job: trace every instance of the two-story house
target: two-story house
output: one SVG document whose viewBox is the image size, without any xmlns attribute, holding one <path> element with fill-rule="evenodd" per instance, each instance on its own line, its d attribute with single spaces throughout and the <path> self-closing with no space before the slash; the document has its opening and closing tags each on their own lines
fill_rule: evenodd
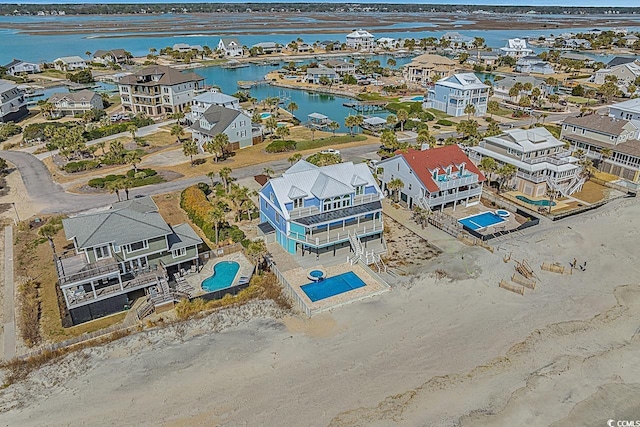
<svg viewBox="0 0 640 427">
<path fill-rule="evenodd" d="M 375 47 L 374 36 L 366 30 L 359 29 L 353 31 L 346 36 L 346 43 L 347 47 L 352 49 L 359 50 L 363 50 L 370 51 Z"/>
<path fill-rule="evenodd" d="M 522 73 L 548 74 L 552 74 L 555 72 L 553 68 L 549 62 L 543 61 L 537 56 L 525 56 L 517 60 L 515 68 L 516 71 Z"/>
<path fill-rule="evenodd" d="M 538 88 L 544 95 L 548 94 L 551 88 L 547 86 L 544 79 L 532 76 L 517 75 L 515 76 L 508 76 L 502 79 L 494 81 L 493 85 L 494 89 L 494 96 L 503 98 L 504 99 L 511 99 L 509 93 L 512 87 L 519 83 L 523 85 L 530 82 L 532 88 Z M 521 93 L 527 93 L 526 91 L 522 90 Z"/>
<path fill-rule="evenodd" d="M 16 122 L 28 115 L 27 102 L 24 95 L 24 91 L 11 81 L 0 79 L 0 123 L 10 122 Z"/>
<path fill-rule="evenodd" d="M 634 61 L 614 66 L 610 68 L 601 69 L 596 71 L 594 77 L 594 83 L 599 84 L 605 84 L 607 76 L 615 76 L 619 85 L 627 86 L 635 81 L 640 75 L 640 64 Z"/>
<path fill-rule="evenodd" d="M 210 89 L 212 90 L 199 94 L 193 99 L 190 113 L 187 113 L 187 118 L 192 122 L 199 120 L 202 115 L 207 109 L 213 105 L 215 105 L 236 110 L 241 110 L 240 103 L 238 98 L 220 92 L 216 89 Z"/>
<path fill-rule="evenodd" d="M 324 66 L 320 66 L 316 68 L 307 68 L 306 73 L 305 80 L 309 83 L 317 84 L 321 84 L 322 78 L 326 78 L 332 83 L 337 83 L 339 80 L 339 75 L 334 69 L 328 68 Z"/>
<path fill-rule="evenodd" d="M 54 60 L 54 66 L 56 70 L 68 72 L 71 71 L 82 70 L 87 68 L 87 64 L 85 60 L 79 56 L 70 56 L 66 57 L 61 57 Z"/>
<path fill-rule="evenodd" d="M 433 54 L 423 54 L 416 57 L 408 64 L 403 67 L 403 77 L 409 82 L 416 84 L 425 84 L 431 82 L 435 76 L 440 79 L 451 76 L 455 73 L 456 66 L 459 65 L 454 61 L 444 56 Z"/>
<path fill-rule="evenodd" d="M 221 38 L 218 44 L 217 48 L 224 56 L 229 57 L 239 57 L 243 56 L 244 49 L 242 45 L 236 37 L 229 37 L 227 38 Z"/>
<path fill-rule="evenodd" d="M 451 145 L 432 149 L 399 151 L 395 156 L 379 162 L 376 167 L 384 169 L 381 179 L 383 190 L 390 192 L 387 188 L 388 183 L 395 179 L 400 179 L 404 185 L 399 192 L 399 200 L 411 209 L 415 206 L 419 206 L 433 210 L 442 209 L 449 204 L 455 209 L 457 205 L 461 203 L 466 206 L 471 206 L 479 203 L 482 193 L 482 188 L 485 178 L 458 145 Z"/>
<path fill-rule="evenodd" d="M 442 35 L 441 40 L 446 40 L 449 42 L 449 46 L 453 48 L 454 51 L 458 51 L 460 49 L 464 49 L 473 46 L 474 39 L 473 37 L 465 36 L 458 32 L 447 32 Z"/>
<path fill-rule="evenodd" d="M 104 109 L 102 98 L 100 95 L 90 90 L 81 90 L 81 91 L 65 93 L 53 93 L 47 101 L 52 104 L 54 108 L 52 113 L 52 117 L 72 116 L 83 114 L 93 109 L 102 110 Z"/>
<path fill-rule="evenodd" d="M 580 174 L 581 168 L 578 164 L 578 159 L 572 156 L 570 151 L 564 148 L 565 143 L 557 139 L 544 127 L 537 127 L 529 130 L 521 129 L 511 129 L 498 136 L 484 138 L 477 146 L 469 147 L 469 157 L 477 165 L 481 162 L 482 158 L 487 157 L 493 158 L 499 166 L 506 164 L 510 164 L 516 167 L 517 173 L 506 183 L 528 196 L 538 197 L 545 196 L 548 187 L 566 196 L 580 190 L 584 181 Z"/>
<path fill-rule="evenodd" d="M 256 48 L 260 54 L 270 54 L 279 53 L 282 51 L 282 47 L 283 46 L 278 43 L 272 42 L 260 42 L 253 45 L 252 48 Z"/>
<path fill-rule="evenodd" d="M 234 150 L 248 147 L 252 145 L 252 128 L 251 117 L 242 111 L 224 107 L 217 105 L 211 105 L 190 127 L 192 131 L 192 137 L 201 151 L 205 151 L 204 146 L 214 138 L 218 134 L 223 133 L 227 135 L 229 139 L 229 149 Z"/>
<path fill-rule="evenodd" d="M 290 168 L 279 177 L 270 179 L 259 192 L 261 223 L 259 227 L 264 234 L 275 233 L 275 240 L 287 251 L 291 254 L 308 252 L 319 253 L 333 251 L 341 247 L 347 247 L 354 238 L 363 241 L 375 239 L 383 239 L 382 193 L 368 167 L 365 163 L 354 164 L 350 162 L 320 167 L 301 160 Z"/>
<path fill-rule="evenodd" d="M 74 249 L 66 253 L 55 255 L 58 284 L 74 325 L 124 310 L 135 299 L 145 295 L 145 290 L 151 287 L 165 287 L 172 274 L 196 262 L 198 255 L 198 246 L 203 242 L 187 223 L 171 226 L 165 222 L 153 200 L 149 196 L 115 203 L 109 209 L 85 213 L 62 220 L 66 238 L 73 242 Z"/>
<path fill-rule="evenodd" d="M 517 59 L 523 57 L 531 55 L 533 52 L 533 50 L 527 47 L 526 39 L 514 38 L 516 39 L 508 39 L 507 43 L 504 47 L 500 48 L 501 53 L 504 55 L 510 56 Z"/>
<path fill-rule="evenodd" d="M 456 117 L 465 115 L 465 107 L 469 104 L 475 105 L 475 116 L 484 116 L 486 112 L 489 95 L 489 87 L 480 81 L 476 75 L 472 73 L 464 73 L 462 74 L 455 74 L 451 76 L 437 81 L 433 87 L 428 89 L 425 104 L 425 108 L 434 108 L 447 114 Z"/>
<path fill-rule="evenodd" d="M 604 172 L 618 176 L 628 181 L 640 183 L 640 122 L 594 114 L 581 117 L 567 117 L 562 124 L 561 138 L 569 142 L 572 150 L 582 150 L 587 157 L 593 159 L 598 168 Z"/>
<path fill-rule="evenodd" d="M 119 64 L 124 64 L 133 56 L 128 52 L 124 49 L 113 49 L 111 50 L 97 50 L 93 55 L 93 61 L 104 65 Z"/>
<path fill-rule="evenodd" d="M 31 74 L 40 73 L 41 69 L 39 64 L 27 62 L 21 60 L 15 59 L 4 66 L 8 75 L 16 76 L 23 74 Z"/>
<path fill-rule="evenodd" d="M 121 77 L 118 83 L 121 100 L 124 111 L 136 113 L 142 112 L 150 116 L 157 116 L 179 112 L 184 112 L 185 108 L 191 105 L 196 94 L 204 85 L 204 78 L 192 72 L 184 73 L 168 66 L 154 65 L 140 70 L 135 73 Z"/>
<path fill-rule="evenodd" d="M 609 117 L 620 118 L 627 120 L 636 120 L 640 121 L 640 98 L 635 98 L 623 102 L 617 103 L 610 105 L 609 110 Z"/>
<path fill-rule="evenodd" d="M 327 68 L 332 69 L 338 74 L 342 76 L 347 74 L 354 75 L 356 71 L 356 64 L 342 60 L 334 59 L 323 61 L 320 65 Z"/>
</svg>

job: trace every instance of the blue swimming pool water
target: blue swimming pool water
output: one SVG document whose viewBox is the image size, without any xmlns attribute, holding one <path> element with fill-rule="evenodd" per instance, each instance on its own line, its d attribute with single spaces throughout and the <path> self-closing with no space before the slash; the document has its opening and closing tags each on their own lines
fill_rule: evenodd
<svg viewBox="0 0 640 427">
<path fill-rule="evenodd" d="M 322 271 L 318 270 L 313 270 L 311 271 L 310 271 L 309 275 L 316 278 L 320 278 L 323 277 L 324 273 Z"/>
<path fill-rule="evenodd" d="M 464 218 L 457 221 L 470 229 L 475 230 L 498 224 L 505 221 L 504 219 L 492 212 L 483 212 L 483 213 Z"/>
<path fill-rule="evenodd" d="M 515 197 L 521 201 L 525 202 L 525 203 L 537 206 L 549 206 L 549 205 L 553 206 L 557 205 L 555 204 L 557 203 L 550 200 L 532 200 L 524 196 L 519 195 Z"/>
<path fill-rule="evenodd" d="M 424 96 L 415 96 L 410 99 L 413 101 L 424 101 Z"/>
<path fill-rule="evenodd" d="M 265 112 L 264 112 L 260 114 L 261 119 L 266 119 L 270 117 L 271 117 L 271 113 Z"/>
<path fill-rule="evenodd" d="M 231 286 L 239 269 L 239 264 L 234 261 L 222 261 L 214 265 L 213 271 L 213 275 L 206 279 L 201 284 L 203 290 L 210 292 L 227 288 Z"/>
<path fill-rule="evenodd" d="M 340 275 L 327 278 L 321 281 L 303 285 L 301 288 L 312 302 L 318 301 L 324 299 L 362 287 L 366 285 L 354 272 L 348 272 Z"/>
</svg>

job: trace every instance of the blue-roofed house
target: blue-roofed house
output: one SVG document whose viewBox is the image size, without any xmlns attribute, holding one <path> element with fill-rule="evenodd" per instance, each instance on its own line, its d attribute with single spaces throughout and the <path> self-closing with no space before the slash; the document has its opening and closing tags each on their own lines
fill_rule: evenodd
<svg viewBox="0 0 640 427">
<path fill-rule="evenodd" d="M 428 90 L 425 102 L 425 108 L 434 108 L 456 117 L 465 115 L 464 109 L 468 104 L 472 104 L 476 107 L 475 116 L 484 116 L 486 113 L 489 87 L 481 82 L 475 74 L 471 73 L 464 73 L 460 74 L 455 74 L 449 77 L 437 81 L 433 87 Z"/>
<path fill-rule="evenodd" d="M 320 167 L 302 160 L 290 168 L 279 177 L 270 179 L 259 192 L 261 223 L 258 228 L 265 235 L 275 234 L 275 240 L 287 251 L 291 254 L 309 252 L 319 253 L 327 252 L 351 245 L 353 239 L 365 241 L 383 238 L 383 229 L 382 200 L 384 196 L 368 167 L 365 163 L 354 164 L 349 162 Z"/>
</svg>

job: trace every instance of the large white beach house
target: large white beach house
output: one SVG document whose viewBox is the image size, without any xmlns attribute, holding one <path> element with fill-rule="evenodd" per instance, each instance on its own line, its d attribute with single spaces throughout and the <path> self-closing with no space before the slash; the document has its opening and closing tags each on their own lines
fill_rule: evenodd
<svg viewBox="0 0 640 427">
<path fill-rule="evenodd" d="M 489 94 L 489 87 L 480 81 L 476 75 L 472 73 L 463 73 L 461 74 L 455 74 L 449 77 L 437 81 L 433 87 L 428 90 L 425 102 L 425 108 L 434 108 L 456 117 L 465 115 L 464 109 L 468 104 L 472 104 L 475 108 L 474 116 L 485 116 Z"/>
<path fill-rule="evenodd" d="M 501 53 L 504 55 L 510 56 L 517 59 L 531 55 L 533 54 L 533 50 L 527 47 L 526 39 L 514 38 L 516 39 L 509 39 L 504 47 L 500 48 Z"/>
<path fill-rule="evenodd" d="M 350 48 L 358 50 L 371 50 L 375 47 L 374 38 L 372 34 L 365 30 L 359 29 L 361 30 L 355 30 L 350 33 L 346 36 L 346 45 Z"/>
</svg>

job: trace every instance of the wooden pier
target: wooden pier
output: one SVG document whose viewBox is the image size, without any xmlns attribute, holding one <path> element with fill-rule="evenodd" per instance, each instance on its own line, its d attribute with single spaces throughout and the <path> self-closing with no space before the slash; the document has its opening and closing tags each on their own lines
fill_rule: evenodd
<svg viewBox="0 0 640 427">
<path fill-rule="evenodd" d="M 352 102 L 347 102 L 342 105 L 346 106 L 346 107 L 354 109 L 358 114 L 362 114 L 374 112 L 383 110 L 387 107 L 388 101 L 354 101 Z"/>
<path fill-rule="evenodd" d="M 265 86 L 270 85 L 271 82 L 267 80 L 259 80 L 257 81 L 237 81 L 237 86 L 238 88 L 247 90 L 252 88 L 254 87 Z"/>
</svg>

